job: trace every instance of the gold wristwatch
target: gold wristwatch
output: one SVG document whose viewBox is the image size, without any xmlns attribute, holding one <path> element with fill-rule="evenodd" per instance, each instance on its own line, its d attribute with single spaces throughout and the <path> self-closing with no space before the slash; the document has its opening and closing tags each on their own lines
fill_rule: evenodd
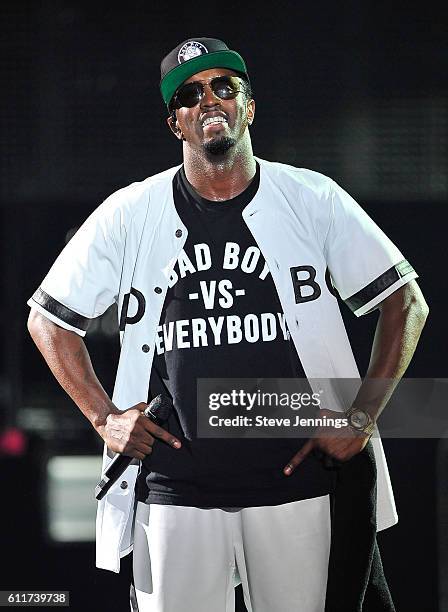
<svg viewBox="0 0 448 612">
<path fill-rule="evenodd" d="M 373 419 L 370 414 L 363 410 L 353 405 L 349 410 L 345 412 L 345 416 L 348 421 L 348 425 L 356 431 L 364 433 L 368 435 L 372 435 L 375 427 L 375 423 Z"/>
</svg>

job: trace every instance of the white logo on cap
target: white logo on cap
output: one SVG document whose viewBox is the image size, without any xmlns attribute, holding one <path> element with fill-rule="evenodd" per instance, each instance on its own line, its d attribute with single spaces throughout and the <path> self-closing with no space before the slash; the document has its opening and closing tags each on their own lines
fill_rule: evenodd
<svg viewBox="0 0 448 612">
<path fill-rule="evenodd" d="M 189 41 L 182 46 L 178 53 L 178 60 L 179 64 L 185 62 L 203 54 L 208 53 L 208 49 L 201 43 L 196 41 Z"/>
</svg>

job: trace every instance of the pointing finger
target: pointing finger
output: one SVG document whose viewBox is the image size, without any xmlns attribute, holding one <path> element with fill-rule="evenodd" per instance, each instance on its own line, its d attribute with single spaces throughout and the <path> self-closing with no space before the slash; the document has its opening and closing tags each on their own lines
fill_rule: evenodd
<svg viewBox="0 0 448 612">
<path fill-rule="evenodd" d="M 153 436 L 158 438 L 162 440 L 171 446 L 175 448 L 181 448 L 181 442 L 170 433 L 158 425 L 148 418 L 143 422 L 143 424 L 145 429 Z"/>
<path fill-rule="evenodd" d="M 312 450 L 314 446 L 314 439 L 310 438 L 296 454 L 285 467 L 283 471 L 285 475 L 289 476 L 296 468 L 305 458 Z"/>
</svg>

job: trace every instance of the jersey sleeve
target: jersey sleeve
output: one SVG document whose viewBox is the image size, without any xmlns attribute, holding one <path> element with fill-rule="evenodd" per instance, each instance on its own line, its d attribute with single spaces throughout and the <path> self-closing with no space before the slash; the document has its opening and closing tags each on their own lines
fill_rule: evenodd
<svg viewBox="0 0 448 612">
<path fill-rule="evenodd" d="M 95 210 L 74 235 L 59 255 L 39 287 L 28 301 L 28 305 L 35 309 L 61 327 L 75 332 L 81 336 L 85 335 L 90 321 L 104 313 L 107 308 L 116 301 L 119 291 L 123 254 L 123 248 L 119 232 L 119 215 L 106 200 L 102 205 Z"/>
<path fill-rule="evenodd" d="M 394 244 L 349 194 L 333 181 L 331 181 L 330 193 L 331 201 L 331 216 L 329 229 L 326 240 L 326 253 L 328 266 L 332 281 L 340 296 L 357 317 L 369 312 L 376 308 L 380 302 L 409 281 L 418 277 L 417 273 Z"/>
</svg>

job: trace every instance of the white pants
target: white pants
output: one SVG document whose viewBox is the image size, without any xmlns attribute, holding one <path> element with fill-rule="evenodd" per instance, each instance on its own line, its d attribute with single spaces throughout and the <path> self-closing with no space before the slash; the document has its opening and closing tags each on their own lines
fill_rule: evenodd
<svg viewBox="0 0 448 612">
<path fill-rule="evenodd" d="M 249 612 L 324 612 L 330 542 L 330 518 L 329 495 L 276 506 L 245 508 L 234 512 L 217 509 L 202 509 L 191 507 L 138 503 L 135 522 L 133 572 L 139 612 L 233 612 L 235 608 L 234 587 L 241 582 L 246 606 Z"/>
</svg>

